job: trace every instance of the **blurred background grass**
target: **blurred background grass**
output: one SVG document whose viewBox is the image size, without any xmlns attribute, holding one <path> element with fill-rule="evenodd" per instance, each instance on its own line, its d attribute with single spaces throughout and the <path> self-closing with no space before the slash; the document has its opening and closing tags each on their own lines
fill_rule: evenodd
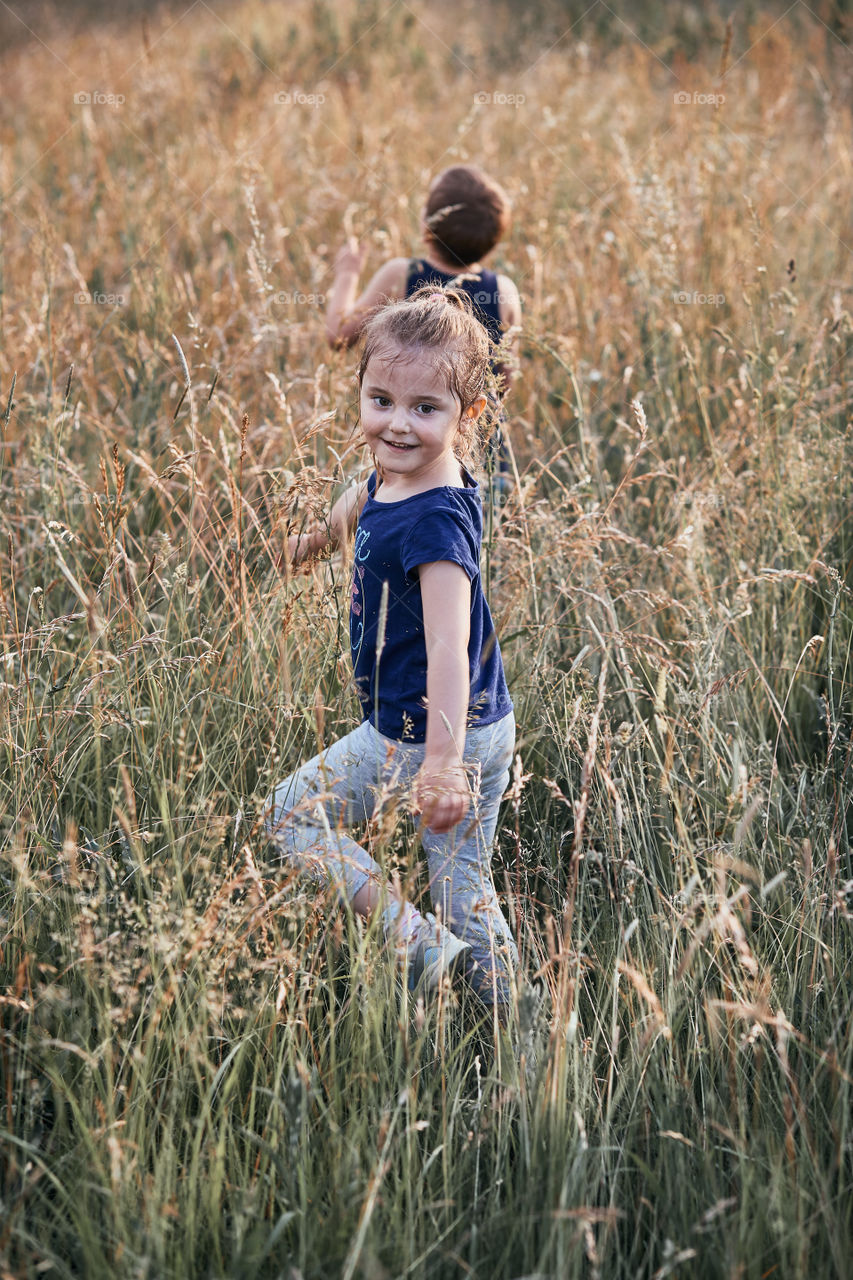
<svg viewBox="0 0 853 1280">
<path fill-rule="evenodd" d="M 2 948 L 2 1264 L 6 1275 L 685 1276 L 844 1275 L 850 1243 L 851 428 L 850 424 L 851 60 L 847 6 L 640 6 L 247 3 L 1 7 L 0 496 Z M 525 995 L 511 1035 L 480 1024 L 464 1002 L 401 1006 L 376 937 L 269 864 L 256 810 L 275 780 L 356 719 L 346 659 L 347 563 L 337 558 L 291 580 L 273 568 L 285 530 L 320 511 L 364 462 L 354 432 L 353 358 L 324 347 L 322 313 L 336 246 L 352 231 L 370 246 L 369 266 L 418 250 L 419 209 L 430 176 L 453 160 L 480 162 L 510 190 L 516 221 L 496 260 L 520 285 L 526 315 L 509 432 L 519 484 L 483 558 L 520 726 L 518 770 L 496 850 L 496 875 L 530 974 L 548 991 L 541 1010 Z M 376 854 L 409 876 L 417 851 L 402 819 L 373 833 Z"/>
</svg>

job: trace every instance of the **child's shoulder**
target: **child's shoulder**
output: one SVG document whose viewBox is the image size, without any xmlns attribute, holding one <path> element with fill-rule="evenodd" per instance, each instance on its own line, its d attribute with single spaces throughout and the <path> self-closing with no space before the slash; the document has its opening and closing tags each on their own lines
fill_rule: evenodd
<svg viewBox="0 0 853 1280">
<path fill-rule="evenodd" d="M 440 522 L 464 528 L 469 533 L 478 538 L 482 535 L 482 496 L 480 488 L 475 478 L 465 469 L 464 474 L 465 483 L 460 486 L 440 486 L 425 492 L 424 515 Z"/>
<path fill-rule="evenodd" d="M 498 292 L 498 306 L 501 322 L 505 328 L 521 325 L 521 300 L 518 288 L 511 277 L 501 272 L 495 272 Z"/>
<path fill-rule="evenodd" d="M 395 257 L 388 260 L 379 267 L 369 283 L 368 289 L 372 293 L 394 299 L 405 297 L 406 287 L 410 265 L 410 259 L 401 257 Z"/>
</svg>

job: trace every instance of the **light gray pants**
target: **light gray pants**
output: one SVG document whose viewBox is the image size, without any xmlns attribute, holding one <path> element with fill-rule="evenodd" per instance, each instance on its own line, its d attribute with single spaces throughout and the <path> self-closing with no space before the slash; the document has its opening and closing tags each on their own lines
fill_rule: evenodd
<svg viewBox="0 0 853 1280">
<path fill-rule="evenodd" d="M 345 832 L 347 827 L 363 822 L 397 804 L 410 789 L 424 757 L 424 744 L 402 742 L 383 736 L 366 720 L 358 728 L 324 750 L 279 784 L 266 803 L 266 828 L 279 855 L 323 883 L 334 883 L 350 902 L 371 877 L 381 883 L 386 877 L 368 852 Z M 515 738 L 515 718 L 512 713 L 493 724 L 468 729 L 463 760 L 473 793 L 468 815 L 448 833 L 439 835 L 425 829 L 420 837 L 427 857 L 432 903 L 444 924 L 471 945 L 475 965 L 468 976 L 480 997 L 487 1003 L 507 1003 L 518 956 L 509 928 L 499 906 L 489 864 L 500 802 L 509 781 Z"/>
</svg>

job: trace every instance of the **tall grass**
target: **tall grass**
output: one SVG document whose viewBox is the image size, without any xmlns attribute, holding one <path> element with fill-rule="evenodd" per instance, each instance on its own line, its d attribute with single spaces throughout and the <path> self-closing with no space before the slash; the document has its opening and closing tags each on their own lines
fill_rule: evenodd
<svg viewBox="0 0 853 1280">
<path fill-rule="evenodd" d="M 2 949 L 0 1012 L 0 1262 L 5 1276 L 394 1277 L 845 1276 L 851 1241 L 851 406 L 849 54 L 806 14 L 751 14 L 695 53 L 634 42 L 517 39 L 513 11 L 353 3 L 201 6 L 80 33 L 47 24 L 0 64 L 4 239 L 0 261 L 0 498 Z M 428 175 L 455 157 L 482 161 L 514 194 L 516 225 L 497 257 L 522 288 L 526 318 L 509 432 L 519 482 L 483 556 L 520 728 L 519 756 L 495 858 L 496 877 L 531 980 L 506 1031 L 459 994 L 428 1003 L 401 996 L 376 933 L 269 861 L 258 808 L 276 780 L 356 720 L 346 655 L 347 561 L 339 556 L 292 577 L 275 568 L 284 532 L 323 512 L 340 484 L 364 464 L 353 429 L 352 358 L 323 348 L 321 310 L 336 245 L 350 228 L 369 243 L 372 263 L 417 249 L 419 203 Z M 395 814 L 371 835 L 375 853 L 419 891 L 417 842 Z M 541 4 L 542 32 L 559 32 L 564 6 Z M 118 106 L 72 99 L 95 91 L 125 97 Z"/>
</svg>

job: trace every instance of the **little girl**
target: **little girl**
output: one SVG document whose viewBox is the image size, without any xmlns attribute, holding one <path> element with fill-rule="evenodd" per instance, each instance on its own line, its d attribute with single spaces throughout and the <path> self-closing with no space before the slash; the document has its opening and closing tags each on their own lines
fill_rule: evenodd
<svg viewBox="0 0 853 1280">
<path fill-rule="evenodd" d="M 333 506 L 328 528 L 289 538 L 288 554 L 294 563 L 355 532 L 349 632 L 355 681 L 364 717 L 359 727 L 320 753 L 279 785 L 267 803 L 267 826 L 278 852 L 299 867 L 337 885 L 361 916 L 380 910 L 385 933 L 407 971 L 409 986 L 435 987 L 444 976 L 463 976 L 486 1003 L 506 1010 L 518 956 L 494 889 L 489 861 L 500 801 L 507 785 L 514 747 L 514 719 L 490 612 L 483 595 L 479 564 L 482 522 L 480 490 L 461 460 L 470 456 L 486 400 L 484 392 L 490 356 L 489 340 L 463 292 L 427 286 L 409 299 L 386 306 L 368 320 L 358 372 L 361 428 L 376 465 L 367 481 L 344 494 Z M 434 914 L 417 912 L 346 830 L 407 793 L 420 820 Z"/>
</svg>

